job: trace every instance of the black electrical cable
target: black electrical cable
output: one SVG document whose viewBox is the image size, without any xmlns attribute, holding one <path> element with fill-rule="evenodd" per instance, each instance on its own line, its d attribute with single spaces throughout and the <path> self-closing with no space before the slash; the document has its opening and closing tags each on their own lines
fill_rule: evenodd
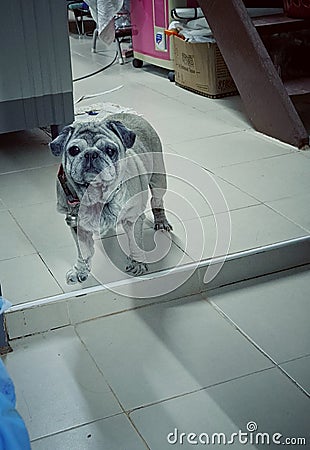
<svg viewBox="0 0 310 450">
<path fill-rule="evenodd" d="M 107 69 L 113 65 L 117 58 L 118 54 L 117 51 L 114 58 L 107 66 L 105 66 L 94 72 L 83 76 L 75 79 L 74 78 L 73 82 L 79 81 L 93 76 Z"/>
</svg>

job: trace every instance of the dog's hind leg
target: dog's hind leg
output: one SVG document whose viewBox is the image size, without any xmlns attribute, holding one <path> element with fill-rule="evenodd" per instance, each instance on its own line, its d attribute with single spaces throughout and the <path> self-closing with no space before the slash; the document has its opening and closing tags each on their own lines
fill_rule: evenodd
<svg viewBox="0 0 310 450">
<path fill-rule="evenodd" d="M 165 212 L 163 198 L 166 192 L 167 186 L 166 177 L 165 173 L 153 173 L 151 178 L 149 182 L 149 186 L 152 194 L 151 201 L 151 205 L 152 211 L 154 218 L 154 230 L 161 230 L 172 231 L 172 226 L 168 221 Z"/>
<path fill-rule="evenodd" d="M 86 281 L 89 275 L 91 268 L 91 259 L 94 254 L 94 243 L 92 233 L 84 230 L 80 228 L 78 229 L 75 227 L 71 227 L 71 231 L 76 245 L 78 255 L 77 260 L 74 266 L 67 272 L 66 277 L 67 284 L 75 284 L 78 282 L 82 283 Z"/>
<path fill-rule="evenodd" d="M 134 222 L 127 220 L 122 221 L 122 225 L 126 233 L 128 239 L 129 249 L 128 264 L 126 267 L 126 272 L 130 273 L 135 276 L 141 275 L 148 271 L 148 267 L 146 263 L 146 258 L 145 253 L 143 249 L 143 226 L 144 216 L 145 215 L 141 216 Z"/>
</svg>

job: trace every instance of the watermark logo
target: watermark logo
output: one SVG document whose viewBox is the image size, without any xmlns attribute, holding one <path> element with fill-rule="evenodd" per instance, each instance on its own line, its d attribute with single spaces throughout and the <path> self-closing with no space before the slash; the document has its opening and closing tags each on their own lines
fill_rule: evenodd
<svg viewBox="0 0 310 450">
<path fill-rule="evenodd" d="M 258 427 L 256 423 L 257 422 L 251 421 L 247 423 L 246 427 L 249 432 L 253 432 L 257 430 L 258 428 Z"/>
<path fill-rule="evenodd" d="M 189 432 L 187 433 L 176 428 L 172 432 L 168 433 L 167 438 L 168 443 L 172 445 L 219 445 L 234 445 L 238 444 L 245 445 L 249 444 L 257 446 L 262 445 L 289 445 L 294 446 L 298 445 L 302 446 L 306 446 L 307 442 L 305 437 L 288 437 L 278 432 L 272 433 L 258 431 L 258 424 L 254 421 L 249 421 L 246 425 L 246 431 L 239 430 L 229 435 L 225 433 L 221 432 L 208 433 L 204 432 L 198 434 L 193 432 Z"/>
</svg>

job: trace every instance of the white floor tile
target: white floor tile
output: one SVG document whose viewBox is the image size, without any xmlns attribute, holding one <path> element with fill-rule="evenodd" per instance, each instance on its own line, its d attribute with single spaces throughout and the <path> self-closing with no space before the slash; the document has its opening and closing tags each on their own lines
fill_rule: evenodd
<svg viewBox="0 0 310 450">
<path fill-rule="evenodd" d="M 310 158 L 310 151 L 308 150 L 304 150 L 306 151 L 302 151 L 300 152 L 302 156 L 306 158 Z M 309 121 L 310 123 L 310 120 Z M 310 126 L 309 127 L 310 129 Z"/>
<path fill-rule="evenodd" d="M 88 57 L 80 53 L 75 52 L 74 57 L 72 60 L 72 66 L 73 80 L 77 83 L 80 81 L 76 80 L 82 77 L 86 77 L 98 71 L 109 64 L 114 59 L 115 53 L 109 51 L 109 52 L 102 54 L 100 59 L 98 54 L 91 55 L 91 57 Z M 99 76 L 103 76 L 103 72 L 99 72 Z M 90 45 L 89 52 L 91 52 L 91 43 Z"/>
<path fill-rule="evenodd" d="M 116 64 L 104 72 L 101 72 L 94 76 L 77 81 L 74 84 L 74 98 L 76 102 L 81 96 L 93 94 L 101 94 L 100 96 L 97 96 L 92 99 L 92 103 L 105 102 L 110 102 L 133 108 L 132 101 L 135 97 L 133 91 L 131 94 L 131 88 L 136 90 L 136 86 L 128 76 L 127 70 Z M 114 58 L 114 53 L 108 58 L 104 58 L 103 66 L 109 64 Z M 121 85 L 121 89 L 111 93 L 103 95 L 102 93 L 119 87 Z M 83 106 L 83 101 L 77 104 L 79 106 Z M 81 75 L 89 73 L 89 69 Z M 149 90 L 144 87 L 144 91 L 149 92 Z"/>
<path fill-rule="evenodd" d="M 310 272 L 306 271 L 292 271 L 281 274 L 277 274 L 265 277 L 261 281 L 253 280 L 240 284 L 235 288 L 224 288 L 216 293 L 209 293 L 209 298 L 214 302 L 264 350 L 279 363 L 309 354 L 309 345 L 310 335 L 308 323 L 308 318 L 310 313 L 309 292 Z"/>
<path fill-rule="evenodd" d="M 55 295 L 62 293 L 61 289 L 51 274 L 46 266 L 38 255 L 34 254 L 3 261 L 0 261 L 1 284 L 2 284 L 3 295 L 14 304 L 18 304 Z"/>
<path fill-rule="evenodd" d="M 31 439 L 35 439 L 92 421 L 110 416 L 120 412 L 120 408 L 116 400 L 98 369 L 74 332 L 73 327 L 68 328 L 26 338 L 13 343 L 14 352 L 6 357 L 5 363 L 16 387 L 17 408 L 24 419 Z"/>
<path fill-rule="evenodd" d="M 259 205 L 245 208 L 231 212 L 232 230 L 232 238 L 230 252 L 234 252 L 270 244 L 305 235 L 304 230 L 284 218 L 263 205 Z"/>
<path fill-rule="evenodd" d="M 216 111 L 220 112 L 223 108 L 229 110 L 238 111 L 239 112 L 242 107 L 240 107 L 240 96 L 227 97 L 224 99 L 217 99 L 205 97 L 201 95 L 194 94 L 186 89 L 185 89 L 180 86 L 176 86 L 174 97 L 176 98 L 185 105 L 190 105 L 199 111 L 204 112 L 212 112 Z"/>
<path fill-rule="evenodd" d="M 105 449 L 112 450 L 118 450 L 122 449 L 131 450 L 146 450 L 146 446 L 130 422 L 125 415 L 117 415 L 117 416 L 98 421 L 55 435 L 32 442 L 32 450 L 101 450 Z"/>
<path fill-rule="evenodd" d="M 302 156 L 298 153 L 291 153 L 293 154 L 284 155 L 242 164 L 231 167 L 227 167 L 219 169 L 215 169 L 215 173 L 223 179 L 228 181 L 261 201 L 270 201 L 284 198 L 305 193 L 309 191 L 310 185 L 310 161 Z"/>
<path fill-rule="evenodd" d="M 87 93 L 86 89 L 92 89 L 96 94 L 120 86 L 124 86 L 120 89 L 100 97 L 93 98 L 93 103 L 98 102 L 108 102 L 131 108 L 138 113 L 144 116 L 158 131 L 162 139 L 164 144 L 166 143 L 162 136 L 161 129 L 158 128 L 159 118 L 169 117 L 173 117 L 176 109 L 180 108 L 181 104 L 174 98 L 168 98 L 161 93 L 154 91 L 147 86 L 134 82 L 127 78 L 124 79 L 122 75 L 116 74 L 116 76 L 108 80 L 108 83 L 102 86 L 102 82 L 98 85 L 97 83 L 88 88 L 84 88 Z M 195 112 L 189 105 L 186 110 Z M 84 102 L 77 104 L 83 106 Z M 165 107 L 163 111 L 163 103 Z"/>
<path fill-rule="evenodd" d="M 54 201 L 17 208 L 12 208 L 11 213 L 30 240 L 38 252 L 47 250 L 56 249 L 72 245 L 74 241 L 70 229 L 65 221 L 65 214 L 59 213 L 56 209 L 56 203 Z M 118 225 L 116 230 L 110 230 L 107 234 L 107 236 L 112 236 L 124 233 L 123 229 Z M 146 227 L 152 226 L 147 222 Z"/>
<path fill-rule="evenodd" d="M 77 251 L 75 246 L 72 242 L 71 246 L 70 244 L 56 249 L 50 248 L 45 249 L 40 252 L 40 256 L 61 287 L 64 292 L 73 292 L 82 289 L 98 285 L 99 283 L 90 275 L 85 283 L 79 283 L 72 285 L 68 285 L 66 282 L 66 273 L 72 268 L 76 261 L 77 257 Z"/>
<path fill-rule="evenodd" d="M 238 164 L 262 159 L 293 152 L 293 147 L 286 146 L 251 131 L 246 132 L 242 131 L 232 133 L 226 134 L 219 136 L 197 139 L 193 138 L 192 142 L 183 142 L 176 144 L 171 144 L 172 149 L 182 156 L 192 159 L 203 167 L 210 169 L 219 168 Z"/>
<path fill-rule="evenodd" d="M 310 201 L 310 193 L 306 193 L 288 198 L 267 203 L 270 207 L 281 214 L 305 229 L 309 234 L 310 230 L 310 217 L 309 210 L 308 206 Z"/>
<path fill-rule="evenodd" d="M 70 36 L 71 57 L 72 75 L 74 79 L 81 77 L 96 71 L 103 67 L 107 66 L 115 57 L 116 47 L 114 44 L 110 47 L 106 47 L 103 42 L 98 39 L 96 48 L 97 52 L 92 52 L 92 38 L 84 36 L 78 37 L 74 37 Z M 89 85 L 91 80 L 89 77 L 88 81 Z M 101 71 L 101 76 L 104 74 Z"/>
<path fill-rule="evenodd" d="M 240 109 L 236 109 L 230 110 L 230 108 L 225 108 L 220 111 L 221 110 L 217 110 L 216 115 L 224 122 L 228 124 L 233 125 L 237 127 L 241 130 L 252 130 L 253 126 L 250 120 L 244 110 Z"/>
<path fill-rule="evenodd" d="M 242 191 L 233 185 L 226 182 L 220 178 L 214 175 L 214 179 L 223 196 L 227 203 L 228 211 L 232 211 L 234 210 L 256 205 L 260 202 L 253 197 Z M 223 209 L 223 205 L 217 205 L 215 199 L 212 199 L 212 193 L 210 193 L 213 212 L 217 214 L 218 213 L 225 212 L 227 209 Z M 206 197 L 209 198 L 209 192 Z"/>
<path fill-rule="evenodd" d="M 217 313 L 206 302 L 188 299 L 164 303 L 78 325 L 77 332 L 103 372 L 112 388 L 126 409 L 132 408 L 154 402 L 249 373 L 272 366 L 270 362 L 266 359 Z M 102 343 L 98 347 L 98 340 Z"/>
<path fill-rule="evenodd" d="M 222 108 L 223 108 L 229 112 L 233 113 L 234 112 L 241 113 L 245 116 L 246 115 L 244 105 L 240 95 L 235 95 L 231 96 L 215 99 L 215 102 Z"/>
<path fill-rule="evenodd" d="M 72 236 L 69 228 L 65 222 L 65 215 L 57 212 L 56 207 L 56 202 L 52 201 L 28 206 L 10 209 L 12 214 L 16 220 L 36 249 L 39 252 L 45 249 L 55 249 L 66 246 L 72 242 Z"/>
<path fill-rule="evenodd" d="M 0 211 L 5 210 L 7 210 L 7 207 L 1 199 L 0 201 Z"/>
<path fill-rule="evenodd" d="M 22 230 L 16 223 L 8 211 L 0 211 L 0 227 L 1 231 L 0 236 L 0 260 L 3 260 L 31 254 L 36 253 L 35 248 L 31 244 Z"/>
<path fill-rule="evenodd" d="M 170 97 L 170 96 L 176 99 L 183 105 L 189 106 L 189 105 L 193 108 L 202 112 L 208 112 L 212 113 L 216 111 L 220 111 L 222 107 L 217 99 L 213 99 L 198 95 L 195 95 L 191 92 L 181 87 L 174 84 L 169 83 L 168 85 L 162 83 L 158 86 L 158 90 L 166 90 L 166 95 Z"/>
<path fill-rule="evenodd" d="M 211 216 L 180 222 L 176 222 L 171 236 L 174 242 L 188 254 L 194 260 L 206 259 L 215 256 L 222 256 L 228 253 L 234 253 L 282 241 L 296 237 L 300 237 L 306 234 L 304 230 L 270 209 L 264 205 L 257 205 L 232 211 L 228 214 L 218 214 Z M 229 216 L 231 220 L 231 227 L 229 224 Z"/>
<path fill-rule="evenodd" d="M 290 361 L 281 365 L 282 368 L 310 394 L 310 355 L 305 357 L 301 358 Z"/>
<path fill-rule="evenodd" d="M 171 223 L 178 221 L 182 221 L 210 215 L 227 211 L 254 205 L 260 202 L 234 186 L 230 184 L 202 169 L 198 171 L 199 181 L 197 177 L 197 166 L 192 178 L 190 174 L 194 164 L 188 160 L 187 167 L 187 175 L 182 179 L 181 173 L 178 178 L 175 169 L 170 176 L 170 167 L 167 167 L 168 183 L 168 188 L 164 198 L 166 212 Z M 152 219 L 152 214 L 150 210 L 146 216 Z M 202 184 L 206 186 L 206 190 L 202 192 L 201 188 Z M 218 196 L 222 196 L 222 202 L 218 201 Z M 187 161 L 182 157 L 182 162 Z"/>
<path fill-rule="evenodd" d="M 196 447 L 206 445 L 206 433 L 210 438 L 210 446 L 221 449 L 224 444 L 212 444 L 212 434 L 217 433 L 224 433 L 226 440 L 226 445 L 236 449 L 247 448 L 278 448 L 286 438 L 303 437 L 308 441 L 309 437 L 308 416 L 310 412 L 309 401 L 303 393 L 277 369 L 271 369 L 209 388 L 205 390 L 135 411 L 130 416 L 152 450 L 167 450 L 174 447 L 166 440 L 170 432 L 170 442 L 178 441 L 173 445 L 180 449 L 189 449 L 195 447 L 194 443 L 189 444 L 187 440 L 189 433 L 195 433 L 196 437 L 192 435 L 189 439 L 198 441 Z M 273 442 L 272 437 L 275 433 L 279 433 L 283 436 L 274 436 L 280 439 L 280 445 Z M 258 427 L 256 432 L 250 433 L 246 427 L 252 425 Z M 268 433 L 265 437 L 265 445 L 257 433 Z M 239 431 L 243 433 L 243 443 L 238 438 Z M 199 444 L 199 435 L 204 444 Z M 234 439 L 232 444 L 227 444 L 230 439 Z M 251 446 L 251 434 L 254 442 Z M 218 442 L 216 434 L 213 439 Z M 180 435 L 185 432 L 185 436 Z"/>
<path fill-rule="evenodd" d="M 152 120 L 152 124 L 159 133 L 164 144 L 176 145 L 186 142 L 191 146 L 193 140 L 203 138 L 231 133 L 238 131 L 237 127 L 221 121 L 219 117 L 215 117 L 214 115 L 193 110 L 192 112 L 185 112 L 180 116 L 178 120 L 175 120 L 175 114 L 166 114 L 165 111 Z"/>
<path fill-rule="evenodd" d="M 3 202 L 10 208 L 25 206 L 46 202 L 54 201 L 56 205 L 56 180 L 58 165 L 53 165 L 37 169 L 31 169 L 10 174 L 0 175 L 0 196 Z"/>
</svg>

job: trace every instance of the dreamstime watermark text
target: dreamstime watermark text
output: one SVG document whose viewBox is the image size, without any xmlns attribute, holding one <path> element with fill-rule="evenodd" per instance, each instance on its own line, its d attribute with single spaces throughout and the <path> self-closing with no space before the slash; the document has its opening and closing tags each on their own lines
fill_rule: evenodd
<svg viewBox="0 0 310 450">
<path fill-rule="evenodd" d="M 290 446 L 302 445 L 307 446 L 306 437 L 290 437 L 284 436 L 279 432 L 272 433 L 264 432 L 259 432 L 257 424 L 253 421 L 249 421 L 246 425 L 246 431 L 239 430 L 229 435 L 222 432 L 208 433 L 203 432 L 199 434 L 192 432 L 187 433 L 176 428 L 166 436 L 169 444 L 174 445 L 209 445 L 230 445 L 239 444 L 244 445 L 248 444 L 255 445 L 292 445 Z"/>
</svg>

